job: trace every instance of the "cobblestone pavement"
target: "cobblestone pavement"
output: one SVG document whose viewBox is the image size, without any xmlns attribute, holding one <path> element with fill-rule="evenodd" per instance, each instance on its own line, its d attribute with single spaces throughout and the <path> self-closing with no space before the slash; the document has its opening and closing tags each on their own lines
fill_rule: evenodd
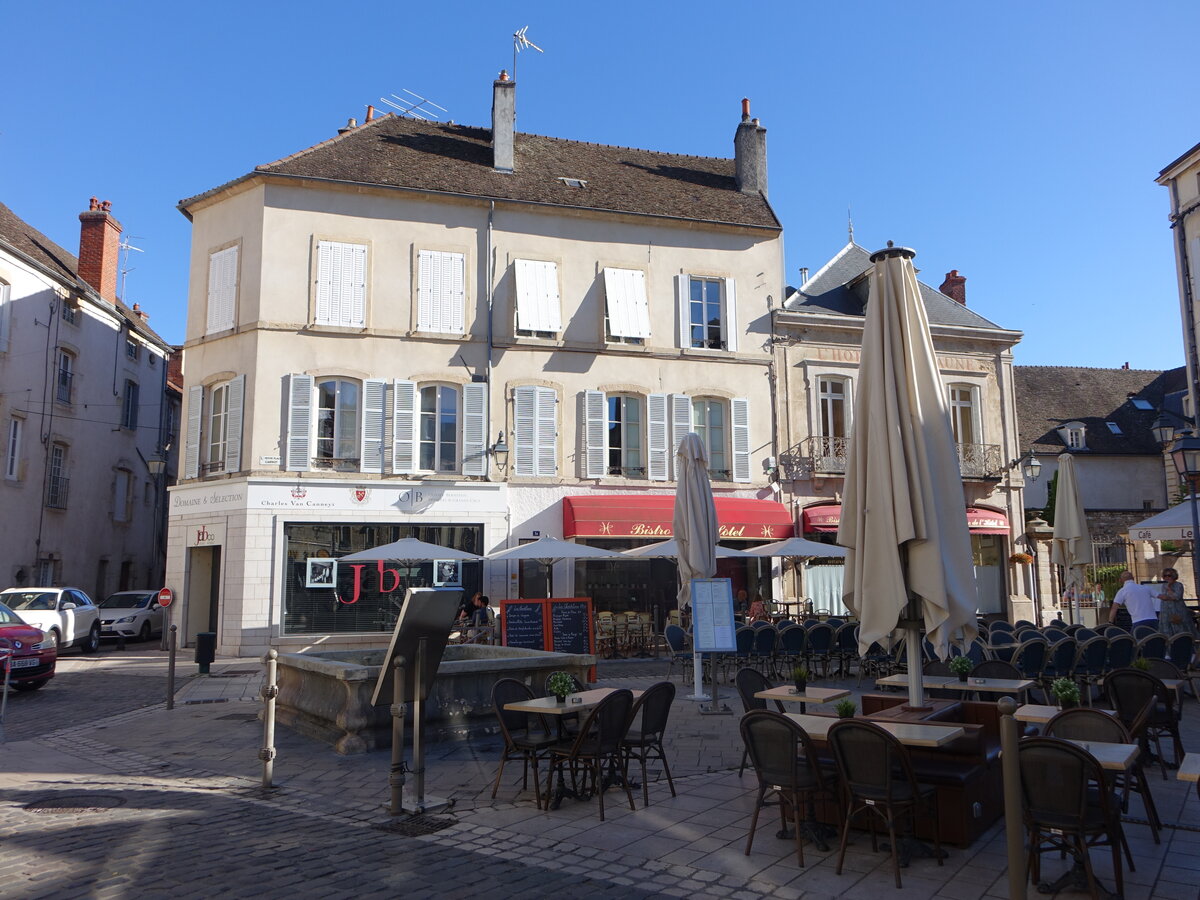
<svg viewBox="0 0 1200 900">
<path fill-rule="evenodd" d="M 672 798 L 658 769 L 649 772 L 650 805 L 631 811 L 622 791 L 610 790 L 602 824 L 594 802 L 566 802 L 555 812 L 538 811 L 511 765 L 495 801 L 490 792 L 500 745 L 495 737 L 430 745 L 426 776 L 428 795 L 452 799 L 454 807 L 427 820 L 443 829 L 414 837 L 398 833 L 386 812 L 388 752 L 343 757 L 283 727 L 277 732 L 276 791 L 259 791 L 261 728 L 253 703 L 260 675 L 194 679 L 179 692 L 180 704 L 170 712 L 150 696 L 161 675 L 162 659 L 101 655 L 101 664 L 87 662 L 94 685 L 63 679 L 52 722 L 26 699 L 54 696 L 38 691 L 10 709 L 10 741 L 0 747 L 0 898 L 283 897 L 734 897 L 917 897 L 950 900 L 1007 896 L 1003 834 L 998 824 L 968 850 L 952 849 L 943 867 L 919 859 L 903 872 L 904 890 L 894 890 L 888 857 L 855 838 L 842 875 L 834 874 L 835 854 L 805 845 L 806 868 L 797 867 L 793 843 L 775 838 L 777 818 L 765 813 L 750 856 L 743 853 L 753 801 L 752 777 L 736 775 L 741 755 L 736 716 L 701 716 L 682 686 L 672 715 L 667 744 L 679 796 Z M 1126 829 L 1139 868 L 1126 876 L 1128 900 L 1195 898 L 1200 874 L 1200 806 L 1191 787 L 1151 773 L 1152 788 L 1167 828 L 1160 846 L 1134 821 Z M 652 659 L 601 663 L 598 680 L 613 686 L 643 687 L 665 676 L 666 664 Z M 1195 702 L 1187 702 L 1185 744 L 1200 743 Z M 254 662 L 222 660 L 213 673 L 250 673 Z M 48 801 L 95 811 L 33 812 L 25 807 Z M 1098 873 L 1111 880 L 1104 854 L 1096 853 Z"/>
</svg>

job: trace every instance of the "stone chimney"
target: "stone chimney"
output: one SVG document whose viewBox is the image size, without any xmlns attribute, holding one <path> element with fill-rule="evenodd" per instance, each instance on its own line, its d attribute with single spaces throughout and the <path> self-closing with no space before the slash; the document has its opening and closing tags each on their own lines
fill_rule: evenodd
<svg viewBox="0 0 1200 900">
<path fill-rule="evenodd" d="M 119 244 L 123 226 L 110 214 L 111 203 L 91 197 L 89 210 L 80 214 L 81 227 L 78 272 L 79 277 L 90 285 L 105 299 L 111 302 L 116 300 Z"/>
<path fill-rule="evenodd" d="M 742 101 L 742 118 L 737 128 L 734 141 L 735 149 L 736 182 L 738 190 L 743 193 L 767 196 L 766 129 L 760 126 L 758 119 L 750 119 L 750 101 L 746 97 Z"/>
<path fill-rule="evenodd" d="M 502 70 L 494 84 L 492 115 L 492 143 L 494 158 L 494 171 L 511 174 L 514 170 L 515 89 L 515 82 L 510 80 L 507 72 Z"/>
<path fill-rule="evenodd" d="M 945 279 L 939 289 L 944 294 L 950 297 L 962 305 L 966 306 L 966 293 L 965 286 L 966 278 L 958 273 L 958 270 L 952 270 L 946 274 Z"/>
</svg>

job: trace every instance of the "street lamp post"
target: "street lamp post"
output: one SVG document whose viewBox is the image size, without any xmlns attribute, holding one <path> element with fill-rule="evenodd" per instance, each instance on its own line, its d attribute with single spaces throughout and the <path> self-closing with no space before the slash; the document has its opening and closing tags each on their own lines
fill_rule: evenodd
<svg viewBox="0 0 1200 900">
<path fill-rule="evenodd" d="M 1151 427 L 1156 440 L 1165 446 L 1173 440 L 1174 442 L 1169 452 L 1179 478 L 1187 484 L 1192 522 L 1192 552 L 1193 590 L 1200 593 L 1200 559 L 1197 554 L 1197 542 L 1200 537 L 1200 509 L 1197 504 L 1196 482 L 1200 477 L 1200 438 L 1196 437 L 1190 429 L 1181 430 L 1176 438 L 1174 426 L 1165 416 L 1159 416 Z"/>
</svg>

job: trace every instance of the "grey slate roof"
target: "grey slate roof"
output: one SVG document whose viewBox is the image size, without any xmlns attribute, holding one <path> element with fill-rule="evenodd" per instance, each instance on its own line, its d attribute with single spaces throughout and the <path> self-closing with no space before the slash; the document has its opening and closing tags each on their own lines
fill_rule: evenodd
<svg viewBox="0 0 1200 900">
<path fill-rule="evenodd" d="M 1186 389 L 1186 370 L 1182 367 L 1162 372 L 1140 370 L 1042 366 L 1017 366 L 1013 368 L 1015 396 L 1021 449 L 1044 453 L 1059 453 L 1066 449 L 1055 428 L 1067 422 L 1080 421 L 1086 426 L 1086 450 L 1071 452 L 1084 453 L 1157 455 L 1160 450 L 1150 431 L 1167 395 Z M 1138 411 L 1129 400 L 1131 396 L 1143 398 L 1155 408 Z M 1108 421 L 1116 423 L 1123 434 L 1115 435 L 1107 426 Z"/>
<path fill-rule="evenodd" d="M 735 224 L 781 230 L 781 225 L 765 198 L 741 193 L 736 188 L 734 160 L 681 155 L 595 144 L 522 133 L 515 134 L 515 173 L 505 175 L 492 169 L 491 129 L 438 123 L 387 115 L 286 158 L 257 167 L 254 172 L 553 205 Z M 182 209 L 230 185 L 252 177 L 253 173 L 179 203 Z M 559 180 L 563 177 L 586 180 L 586 187 L 569 187 Z"/>
<path fill-rule="evenodd" d="M 79 286 L 88 289 L 78 275 L 78 259 L 20 218 L 6 204 L 0 203 L 0 240 L 39 265 L 45 268 L 72 287 Z M 168 349 L 172 346 L 144 322 L 140 316 L 118 299 L 114 304 L 118 312 L 129 322 L 133 329 Z"/>
<path fill-rule="evenodd" d="M 838 315 L 862 318 L 869 293 L 869 279 L 855 280 L 874 266 L 870 261 L 871 252 L 852 241 L 802 286 L 787 297 L 783 307 L 788 311 Z M 922 297 L 931 324 L 998 329 L 999 326 L 918 279 Z"/>
</svg>

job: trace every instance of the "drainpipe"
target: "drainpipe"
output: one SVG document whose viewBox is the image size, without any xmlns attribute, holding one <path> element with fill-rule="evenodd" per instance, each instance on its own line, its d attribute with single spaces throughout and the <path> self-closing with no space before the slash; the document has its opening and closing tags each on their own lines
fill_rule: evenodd
<svg viewBox="0 0 1200 900">
<path fill-rule="evenodd" d="M 1198 416 L 1197 405 L 1200 401 L 1200 360 L 1197 353 L 1195 311 L 1193 305 L 1194 300 L 1186 242 L 1185 225 L 1186 218 L 1198 207 L 1194 206 L 1179 214 L 1180 204 L 1177 181 L 1172 179 L 1171 186 L 1172 206 L 1174 211 L 1171 217 L 1171 227 L 1176 233 L 1177 252 L 1180 265 L 1181 286 L 1187 338 L 1186 343 L 1187 358 L 1190 380 L 1189 388 L 1192 401 L 1193 420 Z"/>
<path fill-rule="evenodd" d="M 489 395 L 493 392 L 491 388 L 493 341 L 493 294 L 492 283 L 493 265 L 492 261 L 493 243 L 493 231 L 495 202 L 490 200 L 487 221 L 485 247 L 485 296 L 487 307 L 487 362 L 486 371 Z"/>
</svg>

